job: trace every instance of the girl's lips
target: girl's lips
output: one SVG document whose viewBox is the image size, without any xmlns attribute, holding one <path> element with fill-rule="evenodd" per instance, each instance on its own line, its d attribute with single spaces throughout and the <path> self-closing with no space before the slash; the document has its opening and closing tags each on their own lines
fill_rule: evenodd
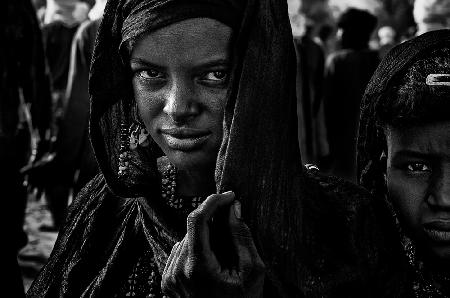
<svg viewBox="0 0 450 298">
<path fill-rule="evenodd" d="M 170 148 L 174 150 L 185 151 L 193 151 L 199 149 L 206 142 L 210 135 L 210 132 L 206 130 L 187 128 L 170 128 L 168 129 L 161 129 L 161 133 Z"/>
<path fill-rule="evenodd" d="M 423 224 L 425 232 L 430 239 L 437 242 L 450 242 L 450 220 L 434 220 Z"/>
<path fill-rule="evenodd" d="M 169 135 L 176 138 L 180 139 L 189 138 L 196 138 L 204 136 L 209 134 L 211 133 L 207 130 L 203 129 L 199 129 L 182 127 L 176 127 L 172 128 L 163 128 L 161 129 L 161 133 L 165 135 Z"/>
</svg>

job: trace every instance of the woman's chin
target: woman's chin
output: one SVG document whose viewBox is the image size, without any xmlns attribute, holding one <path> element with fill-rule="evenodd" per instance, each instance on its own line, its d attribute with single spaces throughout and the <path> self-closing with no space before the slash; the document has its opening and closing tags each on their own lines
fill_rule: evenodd
<svg viewBox="0 0 450 298">
<path fill-rule="evenodd" d="M 202 150 L 189 151 L 173 150 L 169 150 L 165 153 L 171 163 L 178 169 L 183 170 L 205 169 L 208 168 L 215 167 L 216 157 L 216 153 L 213 157 L 211 154 L 208 154 Z"/>
<path fill-rule="evenodd" d="M 445 245 L 433 246 L 431 249 L 432 254 L 436 260 L 440 261 L 445 262 L 445 263 L 450 262 L 450 244 Z"/>
</svg>

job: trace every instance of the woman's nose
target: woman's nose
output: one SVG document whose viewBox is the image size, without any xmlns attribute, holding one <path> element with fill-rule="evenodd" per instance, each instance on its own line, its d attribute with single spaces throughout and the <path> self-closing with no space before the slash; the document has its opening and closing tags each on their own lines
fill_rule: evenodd
<svg viewBox="0 0 450 298">
<path fill-rule="evenodd" d="M 165 98 L 165 104 L 163 109 L 164 113 L 168 115 L 176 122 L 185 122 L 196 116 L 199 112 L 199 104 L 195 92 L 194 87 L 188 82 L 181 80 L 175 80 L 167 91 Z"/>
<path fill-rule="evenodd" d="M 442 171 L 440 175 L 434 179 L 434 181 L 429 199 L 429 204 L 433 206 L 438 207 L 445 208 L 450 210 L 450 168 Z"/>
</svg>

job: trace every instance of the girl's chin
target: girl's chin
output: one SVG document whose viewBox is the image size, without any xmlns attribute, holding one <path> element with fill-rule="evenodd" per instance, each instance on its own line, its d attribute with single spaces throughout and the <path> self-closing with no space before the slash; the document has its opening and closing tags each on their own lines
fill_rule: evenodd
<svg viewBox="0 0 450 298">
<path fill-rule="evenodd" d="M 433 255 L 435 260 L 440 263 L 441 262 L 448 264 L 450 263 L 450 244 L 448 244 L 444 246 L 440 246 L 434 247 L 432 249 L 432 255 Z"/>
<path fill-rule="evenodd" d="M 211 156 L 201 151 L 193 151 L 187 152 L 175 150 L 171 150 L 165 153 L 171 163 L 179 170 L 186 170 L 205 169 L 214 168 L 216 163 L 217 155 Z"/>
</svg>

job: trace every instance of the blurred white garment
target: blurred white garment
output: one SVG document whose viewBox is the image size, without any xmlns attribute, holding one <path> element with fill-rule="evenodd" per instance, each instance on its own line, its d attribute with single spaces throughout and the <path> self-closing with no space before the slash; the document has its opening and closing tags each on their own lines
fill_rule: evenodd
<svg viewBox="0 0 450 298">
<path fill-rule="evenodd" d="M 446 28 L 450 28 L 450 0 L 415 0 L 414 5 L 413 16 L 418 28 L 416 35 L 420 35 L 424 33 L 429 31 L 442 29 Z"/>
<path fill-rule="evenodd" d="M 104 9 L 107 2 L 107 0 L 96 0 L 95 4 L 90 11 L 88 15 L 90 20 L 95 20 L 100 19 L 103 15 Z"/>
<path fill-rule="evenodd" d="M 382 26 L 378 31 L 379 44 L 382 46 L 387 44 L 391 44 L 395 42 L 395 38 L 396 34 L 395 30 L 390 26 Z"/>
<path fill-rule="evenodd" d="M 44 24 L 48 24 L 57 21 L 63 22 L 66 26 L 71 27 L 79 24 L 87 19 L 89 10 L 89 7 L 87 3 L 76 0 L 47 0 L 47 5 L 44 20 Z"/>
</svg>

